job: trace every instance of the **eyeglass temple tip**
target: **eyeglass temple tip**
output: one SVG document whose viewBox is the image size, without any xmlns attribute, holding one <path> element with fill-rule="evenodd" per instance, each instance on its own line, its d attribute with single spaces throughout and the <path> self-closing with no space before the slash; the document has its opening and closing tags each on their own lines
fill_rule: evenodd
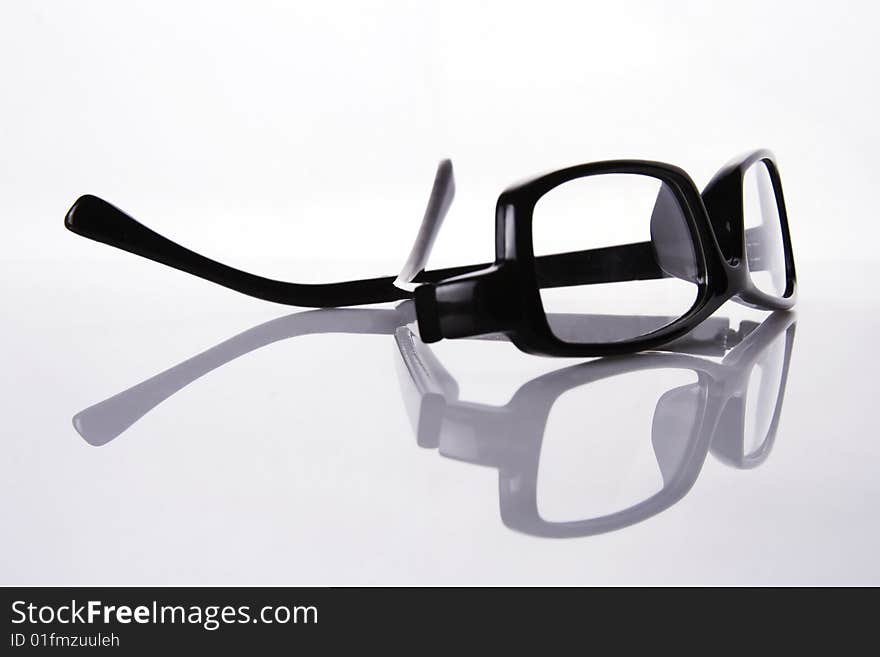
<svg viewBox="0 0 880 657">
<path fill-rule="evenodd" d="M 113 238 L 119 239 L 121 235 L 120 227 L 125 220 L 134 221 L 124 213 L 105 201 L 91 194 L 85 194 L 76 200 L 65 215 L 64 224 L 67 229 L 76 234 L 99 241 L 107 241 Z"/>
</svg>

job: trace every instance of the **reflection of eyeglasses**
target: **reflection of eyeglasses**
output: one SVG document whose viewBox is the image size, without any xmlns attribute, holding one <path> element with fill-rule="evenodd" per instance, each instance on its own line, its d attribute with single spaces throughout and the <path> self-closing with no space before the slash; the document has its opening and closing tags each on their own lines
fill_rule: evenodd
<svg viewBox="0 0 880 657">
<path fill-rule="evenodd" d="M 290 305 L 324 307 L 370 304 L 414 297 L 420 334 L 424 342 L 502 332 L 524 351 L 558 356 L 592 356 L 624 353 L 659 347 L 687 333 L 731 298 L 750 306 L 773 310 L 793 307 L 796 295 L 796 277 L 781 182 L 773 155 L 759 150 L 729 163 L 712 179 L 701 196 L 689 175 L 674 166 L 654 162 L 623 160 L 578 165 L 534 178 L 502 192 L 496 206 L 496 262 L 430 271 L 424 269 L 434 240 L 455 193 L 450 162 L 441 163 L 423 222 L 409 258 L 400 276 L 326 284 L 297 284 L 271 280 L 228 267 L 171 242 L 95 196 L 83 196 L 70 208 L 64 223 L 72 231 L 212 281 L 251 296 Z M 591 323 L 556 322 L 556 317 L 582 313 L 650 316 L 655 319 L 611 333 Z"/>
<path fill-rule="evenodd" d="M 610 531 L 645 520 L 679 501 L 694 485 L 709 449 L 722 461 L 739 468 L 753 468 L 764 461 L 772 448 L 781 411 L 794 336 L 794 316 L 776 312 L 755 330 L 752 325 L 740 330 L 747 335 L 720 363 L 687 355 L 667 353 L 640 354 L 621 359 L 604 359 L 558 370 L 524 383 L 506 406 L 498 407 L 459 401 L 457 384 L 430 350 L 406 328 L 399 328 L 396 335 L 406 368 L 401 380 L 420 446 L 438 448 L 442 456 L 498 468 L 501 515 L 506 525 L 529 534 L 551 537 L 585 536 Z M 658 398 L 648 434 L 661 481 L 659 487 L 621 507 L 605 509 L 586 519 L 547 520 L 541 513 L 541 482 L 547 480 L 542 462 L 547 456 L 548 418 L 561 396 L 580 388 L 585 390 L 601 381 L 621 376 L 629 386 L 634 375 L 655 370 L 680 370 L 695 373 L 697 381 L 665 391 Z M 637 436 L 621 436 L 609 425 L 596 439 L 606 445 Z M 596 451 L 580 443 L 585 458 L 597 460 Z M 607 478 L 618 482 L 626 472 L 612 469 Z M 583 423 L 577 423 L 577 438 L 587 438 Z M 731 343 L 740 337 L 728 332 L 726 339 Z M 581 404 L 577 410 L 589 413 Z"/>
<path fill-rule="evenodd" d="M 394 335 L 397 330 L 415 321 L 413 304 L 408 300 L 393 309 L 331 309 L 316 311 L 298 312 L 263 323 L 239 334 L 191 358 L 76 414 L 73 419 L 74 428 L 92 445 L 99 446 L 113 440 L 141 417 L 163 401 L 194 381 L 223 365 L 246 354 L 283 340 L 315 334 L 345 334 Z M 678 350 L 693 353 L 714 353 L 728 341 L 727 321 L 720 318 L 711 318 L 672 345 Z M 614 322 L 624 327 L 642 321 L 639 317 L 597 317 L 588 319 L 611 328 Z M 496 335 L 484 339 L 496 339 Z"/>
<path fill-rule="evenodd" d="M 546 374 L 522 386 L 508 405 L 499 408 L 458 401 L 458 386 L 427 346 L 416 340 L 406 325 L 414 320 L 412 304 L 407 302 L 394 309 L 360 310 L 330 310 L 296 313 L 258 325 L 75 415 L 72 423 L 85 440 L 96 446 L 112 441 L 147 412 L 189 384 L 230 361 L 261 348 L 292 337 L 329 333 L 396 335 L 405 369 L 403 392 L 416 423 L 419 445 L 438 448 L 445 456 L 497 466 L 501 473 L 502 516 L 508 525 L 537 535 L 562 536 L 590 534 L 625 526 L 655 514 L 680 499 L 695 481 L 710 444 L 713 454 L 738 467 L 750 467 L 764 461 L 772 445 L 781 407 L 794 333 L 794 315 L 775 313 L 756 329 L 746 321 L 734 332 L 725 318 L 710 318 L 675 344 L 676 353 L 641 354 L 621 359 L 604 359 Z M 696 373 L 697 384 L 665 392 L 655 408 L 652 438 L 665 488 L 646 501 L 606 517 L 571 523 L 552 523 L 542 520 L 537 505 L 538 476 L 548 415 L 565 391 L 591 388 L 584 384 L 643 371 L 674 368 Z M 766 418 L 752 433 L 759 434 L 752 448 L 745 446 L 744 422 L 750 415 Z M 717 356 L 734 347 L 720 364 L 684 353 Z M 620 318 L 623 327 L 645 318 Z M 757 390 L 753 387 L 755 370 L 762 372 Z M 745 409 L 749 402 L 757 401 L 758 411 Z M 596 319 L 611 328 L 611 318 Z"/>
</svg>

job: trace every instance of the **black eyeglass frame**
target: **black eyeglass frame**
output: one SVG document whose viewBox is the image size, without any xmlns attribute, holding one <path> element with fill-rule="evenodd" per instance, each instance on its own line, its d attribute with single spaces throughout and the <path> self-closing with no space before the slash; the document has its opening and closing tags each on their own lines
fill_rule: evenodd
<svg viewBox="0 0 880 657">
<path fill-rule="evenodd" d="M 791 309 L 796 299 L 796 275 L 780 176 L 772 153 L 762 149 L 729 162 L 710 182 L 701 196 L 687 172 L 669 164 L 638 160 L 613 160 L 573 166 L 527 180 L 502 192 L 496 205 L 496 255 L 494 263 L 468 265 L 438 270 L 419 269 L 406 281 L 415 287 L 414 291 L 392 276 L 324 284 L 302 284 L 269 279 L 229 267 L 168 240 L 100 198 L 90 195 L 81 196 L 66 214 L 65 225 L 72 232 L 198 276 L 250 296 L 284 304 L 306 307 L 335 307 L 377 303 L 414 298 L 421 340 L 427 342 L 503 332 L 520 350 L 541 355 L 587 357 L 623 354 L 660 347 L 686 334 L 729 299 L 765 310 Z M 691 233 L 699 271 L 697 300 L 686 314 L 659 329 L 639 337 L 607 343 L 569 343 L 558 339 L 550 329 L 539 293 L 538 269 L 546 288 L 666 277 L 651 254 L 649 242 L 537 257 L 532 246 L 532 219 L 535 205 L 543 195 L 563 183 L 586 176 L 616 173 L 641 174 L 657 178 L 671 190 L 680 206 Z M 766 164 L 774 189 L 782 231 L 787 283 L 784 297 L 776 297 L 760 291 L 749 276 L 743 206 L 743 176 L 748 168 L 761 160 Z M 452 195 L 451 164 L 441 163 L 429 209 L 440 222 Z"/>
<path fill-rule="evenodd" d="M 424 342 L 502 331 L 521 350 L 539 355 L 584 357 L 616 355 L 657 348 L 688 333 L 731 298 L 747 306 L 768 310 L 789 310 L 796 302 L 796 274 L 782 186 L 774 155 L 769 150 L 757 150 L 731 161 L 714 176 L 701 195 L 689 175 L 678 167 L 660 162 L 637 160 L 612 160 L 573 166 L 530 179 L 506 189 L 499 197 L 496 207 L 496 260 L 492 267 L 416 288 L 415 294 L 419 331 Z M 646 335 L 610 343 L 576 344 L 563 341 L 551 332 L 540 295 L 532 236 L 533 213 L 536 203 L 552 189 L 578 178 L 606 174 L 633 174 L 650 176 L 666 184 L 676 197 L 692 235 L 698 269 L 696 302 L 687 313 L 669 324 Z M 752 281 L 748 268 L 743 193 L 744 172 L 759 162 L 765 163 L 771 179 L 780 219 L 786 271 L 786 291 L 781 298 L 762 292 Z M 625 261 L 631 269 L 617 272 L 620 277 L 598 282 L 639 279 L 645 264 L 633 259 L 635 244 L 601 249 L 606 261 Z"/>
</svg>

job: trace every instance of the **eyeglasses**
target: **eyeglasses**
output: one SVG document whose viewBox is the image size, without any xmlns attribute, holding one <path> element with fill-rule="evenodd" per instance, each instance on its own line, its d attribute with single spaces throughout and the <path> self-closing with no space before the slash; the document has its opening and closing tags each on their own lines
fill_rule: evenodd
<svg viewBox="0 0 880 657">
<path fill-rule="evenodd" d="M 441 161 L 419 233 L 400 275 L 327 284 L 299 284 L 268 279 L 229 267 L 176 244 L 149 229 L 110 204 L 90 194 L 79 198 L 66 215 L 65 226 L 75 233 L 167 265 L 251 296 L 279 303 L 307 307 L 336 307 L 414 299 L 420 337 L 426 342 L 503 332 L 522 351 L 553 356 L 598 356 L 619 354 L 660 347 L 686 334 L 729 299 L 764 310 L 790 309 L 796 300 L 796 276 L 781 181 L 773 154 L 762 149 L 731 161 L 716 174 L 701 195 L 690 177 L 678 167 L 657 162 L 620 160 L 579 165 L 545 174 L 508 188 L 499 196 L 496 207 L 496 251 L 495 262 L 427 271 L 425 267 L 433 244 L 455 194 L 451 162 Z M 616 323 L 582 319 L 585 312 L 593 316 L 638 316 L 649 319 L 622 328 Z"/>
</svg>

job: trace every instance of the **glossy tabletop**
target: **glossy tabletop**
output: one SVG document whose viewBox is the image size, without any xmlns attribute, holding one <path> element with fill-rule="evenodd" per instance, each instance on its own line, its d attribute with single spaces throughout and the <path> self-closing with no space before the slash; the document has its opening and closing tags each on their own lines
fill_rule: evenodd
<svg viewBox="0 0 880 657">
<path fill-rule="evenodd" d="M 770 315 L 728 304 L 677 351 L 589 361 L 532 357 L 499 340 L 446 341 L 427 347 L 418 340 L 408 305 L 303 312 L 261 303 L 149 265 L 128 270 L 125 290 L 111 282 L 96 294 L 108 263 L 85 260 L 73 278 L 51 276 L 7 289 L 13 309 L 2 326 L 6 355 L 3 480 L 4 582 L 26 584 L 209 583 L 213 584 L 474 583 L 877 583 L 878 445 L 872 423 L 875 387 L 869 346 L 879 317 L 876 303 L 853 316 L 848 302 L 808 264 L 804 298 L 796 313 Z M 13 261 L 11 280 L 22 280 L 32 261 Z M 168 284 L 161 295 L 149 291 L 157 279 Z"/>
</svg>

